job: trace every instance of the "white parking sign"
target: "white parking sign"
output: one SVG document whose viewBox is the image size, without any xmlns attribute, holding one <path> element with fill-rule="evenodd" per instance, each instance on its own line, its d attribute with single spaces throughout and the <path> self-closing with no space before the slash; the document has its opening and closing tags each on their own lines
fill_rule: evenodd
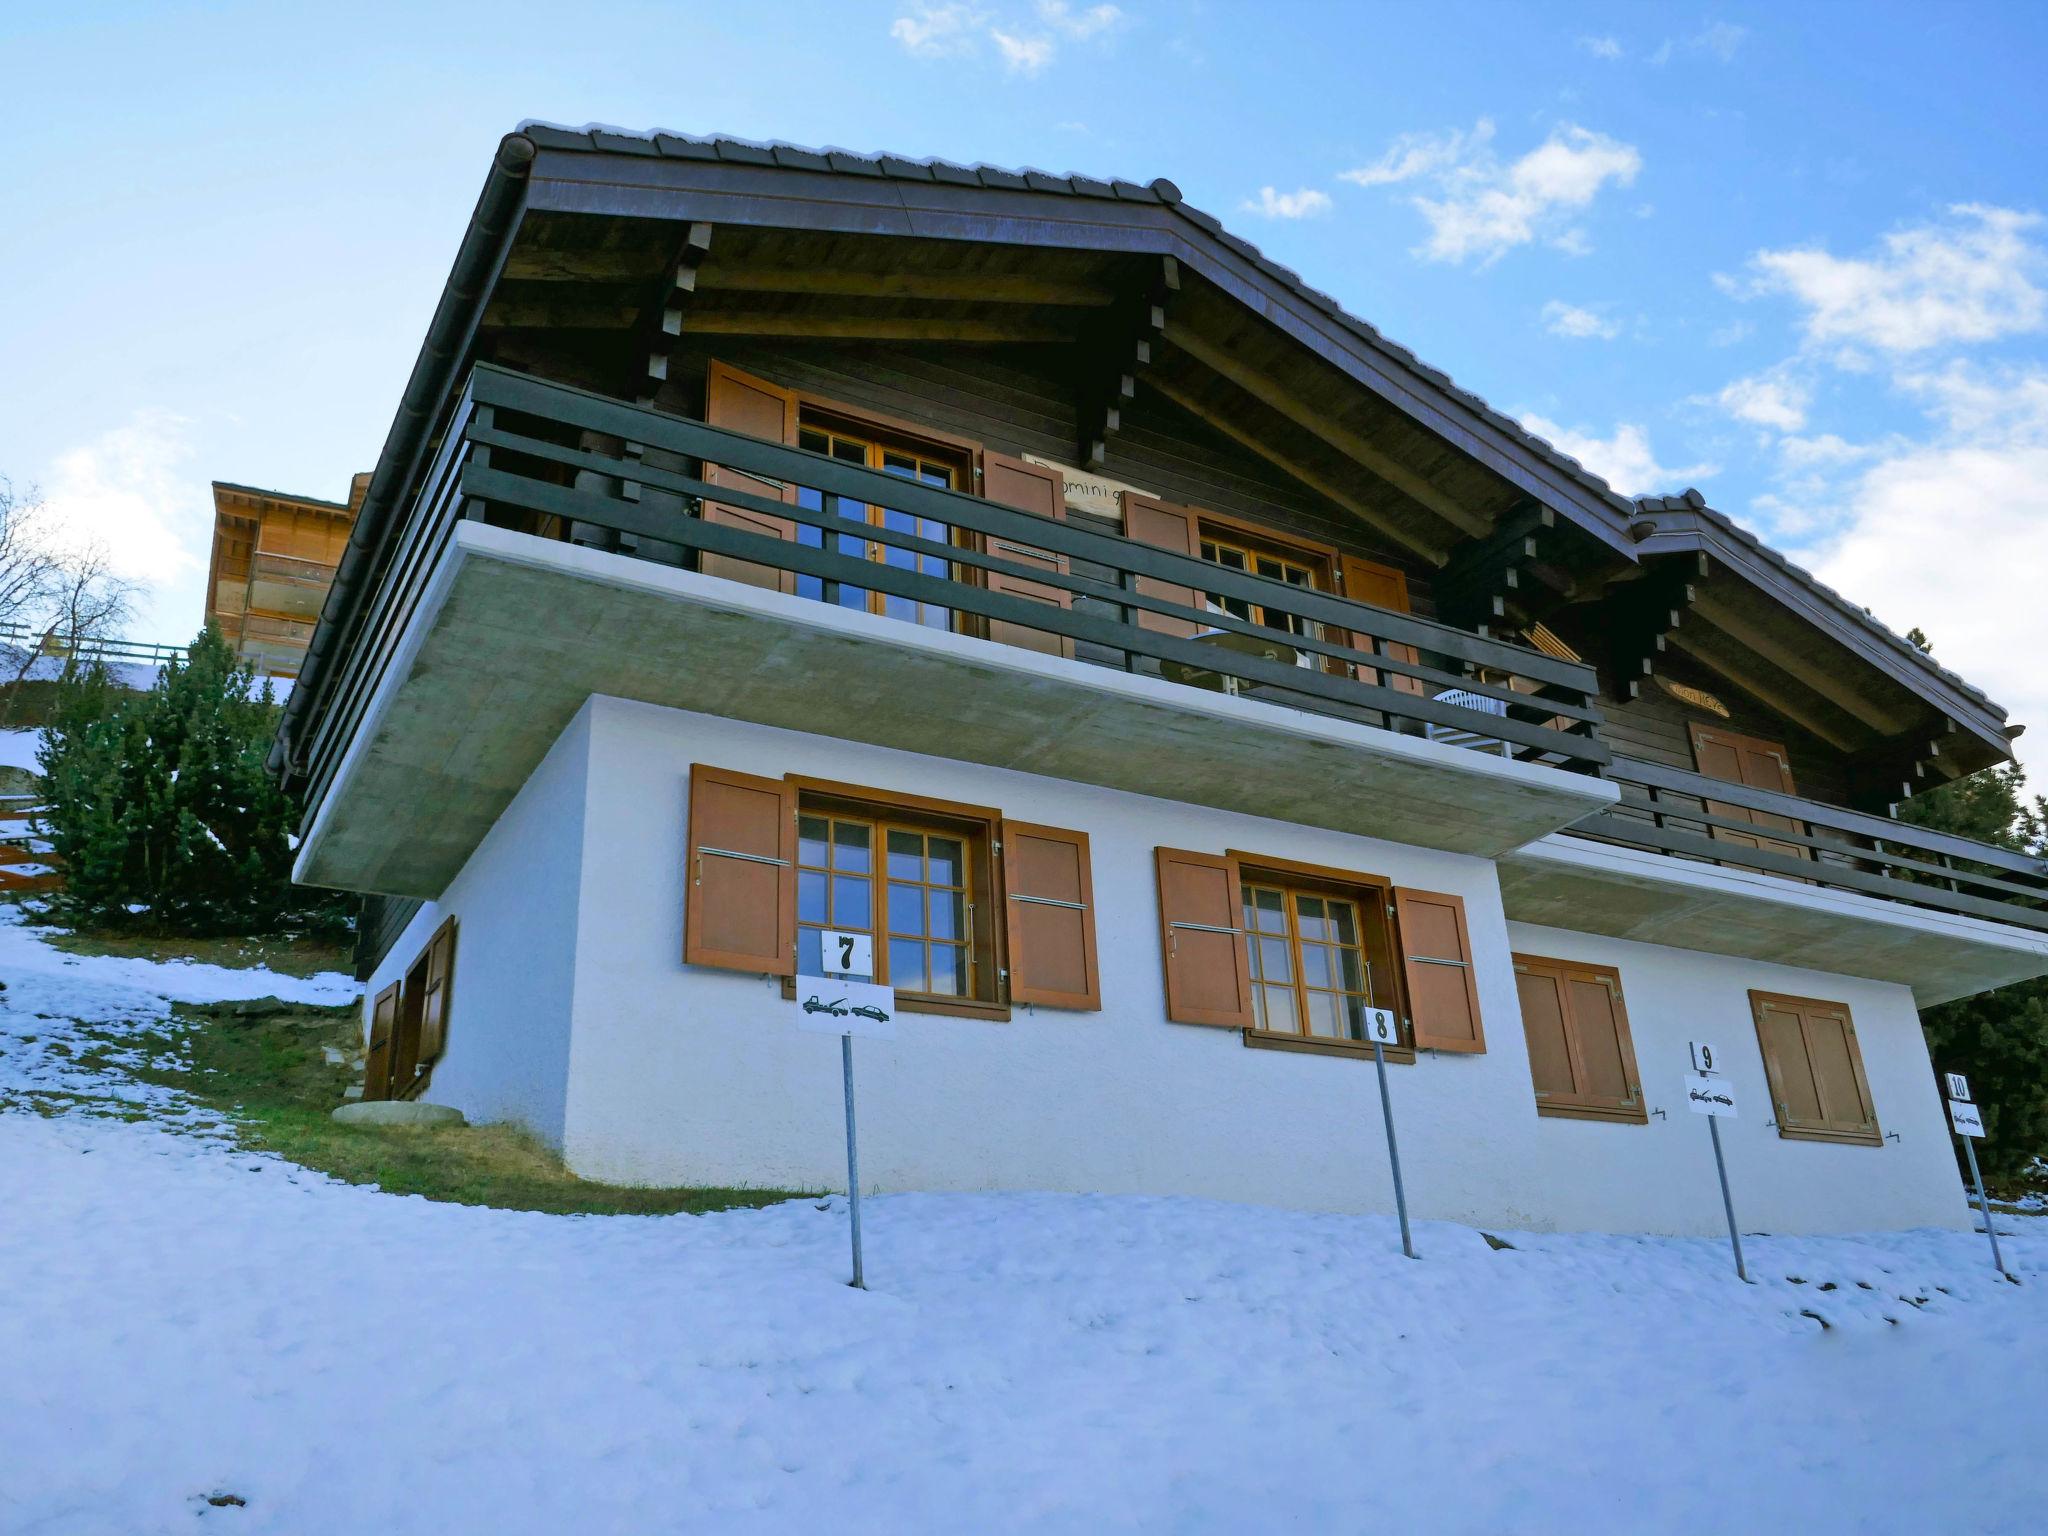
<svg viewBox="0 0 2048 1536">
<path fill-rule="evenodd" d="M 1737 1111 L 1732 1086 L 1723 1078 L 1705 1076 L 1699 1073 L 1689 1073 L 1684 1077 L 1688 1107 L 1695 1113 L 1717 1117 L 1736 1117 Z"/>
</svg>

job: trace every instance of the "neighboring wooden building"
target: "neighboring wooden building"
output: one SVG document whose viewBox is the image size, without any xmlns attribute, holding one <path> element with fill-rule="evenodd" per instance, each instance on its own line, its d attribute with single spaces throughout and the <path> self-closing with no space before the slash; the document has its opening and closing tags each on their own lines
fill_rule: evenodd
<svg viewBox="0 0 2048 1536">
<path fill-rule="evenodd" d="M 2011 756 L 2003 710 L 1689 493 L 1631 501 L 1186 205 L 1174 187 L 736 143 L 531 126 L 503 141 L 390 433 L 271 760 L 306 800 L 298 878 L 372 896 L 363 931 L 380 1093 L 422 1093 L 535 1129 L 581 1173 L 629 1181 L 835 1186 L 837 1076 L 786 1000 L 832 929 L 868 935 L 902 1035 L 868 1053 L 862 1115 L 885 1127 L 863 1165 L 887 1187 L 1142 1189 L 1355 1210 L 1391 1204 L 1366 1128 L 1365 1013 L 1397 1016 L 1403 1132 L 1423 1213 L 1493 1223 L 1713 1232 L 1722 1216 L 1679 1086 L 1689 1038 L 1716 1042 L 1743 1107 L 1728 1136 L 1750 1223 L 1781 1232 L 1964 1220 L 1917 1007 L 2048 971 L 2048 864 L 1894 820 L 1897 800 Z"/>
<path fill-rule="evenodd" d="M 296 678 L 371 477 L 367 472 L 354 476 L 348 502 L 342 503 L 218 481 L 212 484 L 216 512 L 207 590 L 206 621 L 217 625 L 242 658 L 254 664 L 260 676 Z"/>
</svg>

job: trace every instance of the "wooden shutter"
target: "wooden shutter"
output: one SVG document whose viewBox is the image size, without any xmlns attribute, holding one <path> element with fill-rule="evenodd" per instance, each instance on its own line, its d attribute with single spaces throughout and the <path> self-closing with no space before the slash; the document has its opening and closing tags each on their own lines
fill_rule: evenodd
<svg viewBox="0 0 2048 1536">
<path fill-rule="evenodd" d="M 421 1004 L 420 1040 L 417 1058 L 421 1064 L 428 1064 L 438 1059 L 445 1050 L 457 921 L 451 915 L 439 928 L 427 949 L 424 989 Z"/>
<path fill-rule="evenodd" d="M 1168 1018 L 1176 1022 L 1242 1028 L 1252 1026 L 1248 957 L 1242 927 L 1242 880 L 1236 859 L 1159 847 L 1155 852 Z"/>
<path fill-rule="evenodd" d="M 684 955 L 685 963 L 775 975 L 794 976 L 796 823 L 794 791 L 784 782 L 693 764 L 691 769 Z"/>
<path fill-rule="evenodd" d="M 1339 565 L 1344 597 L 1402 614 L 1411 611 L 1406 576 L 1396 569 L 1349 555 L 1339 555 Z M 1388 676 L 1388 685 L 1399 691 L 1420 696 L 1426 692 L 1424 683 L 1416 678 L 1397 674 Z M 1405 644 L 1388 644 L 1385 654 L 1395 659 L 1412 663 L 1419 661 L 1417 649 Z M 1361 650 L 1372 650 L 1372 638 L 1361 633 L 1339 641 Z M 1361 666 L 1354 668 L 1358 679 L 1368 683 L 1379 683 L 1381 675 L 1377 670 Z"/>
<path fill-rule="evenodd" d="M 1410 1010 L 1414 1045 L 1419 1048 L 1482 1054 L 1485 1048 L 1463 900 L 1455 895 L 1397 888 L 1394 894 L 1402 966 Z"/>
<path fill-rule="evenodd" d="M 1059 471 L 993 452 L 984 452 L 982 490 L 985 499 L 1052 519 L 1065 519 L 1065 480 Z M 1071 638 L 1000 621 L 989 621 L 988 639 L 1048 654 L 1072 656 L 1074 648 Z M 1024 598 L 1063 610 L 1071 607 L 1071 593 L 1063 588 L 990 571 L 986 577 L 987 589 Z M 1062 574 L 1069 570 L 1068 557 L 995 536 L 985 538 L 985 551 L 1008 561 Z"/>
<path fill-rule="evenodd" d="M 1720 780 L 1789 795 L 1797 793 L 1784 745 L 1693 723 L 1690 728 L 1696 763 L 1701 774 Z M 1804 825 L 1790 818 L 1708 800 L 1708 813 L 1729 820 L 1750 823 L 1760 828 L 1804 833 Z M 1729 828 L 1712 828 L 1713 838 L 1792 857 L 1812 857 L 1812 851 L 1798 844 L 1779 841 Z"/>
<path fill-rule="evenodd" d="M 1126 537 L 1149 545 L 1200 558 L 1199 517 L 1197 510 L 1123 492 L 1121 496 Z M 1136 590 L 1149 596 L 1195 608 L 1202 607 L 1202 599 L 1192 588 L 1149 577 L 1138 577 Z M 1201 627 L 1196 622 L 1138 609 L 1138 626 L 1157 632 L 1185 638 L 1198 634 Z"/>
<path fill-rule="evenodd" d="M 1086 833 L 1005 820 L 1000 825 L 1011 1001 L 1082 1010 L 1098 1010 L 1101 1004 L 1095 933 L 1089 844 Z"/>
<path fill-rule="evenodd" d="M 793 445 L 797 440 L 797 408 L 794 394 L 714 360 L 710 363 L 707 381 L 705 419 L 709 424 L 773 442 Z M 797 527 L 793 521 L 746 508 L 706 501 L 701 514 L 706 521 L 794 542 Z M 702 572 L 771 589 L 790 591 L 795 587 L 793 573 L 708 552 L 700 559 Z M 749 494 L 789 503 L 795 501 L 796 487 L 757 479 L 721 465 L 705 464 L 703 477 L 708 483 L 727 486 Z"/>
<path fill-rule="evenodd" d="M 401 984 L 395 981 L 377 995 L 374 1003 L 367 1055 L 363 1098 L 367 1100 L 382 1100 L 390 1098 L 393 1055 L 401 994 Z"/>
<path fill-rule="evenodd" d="M 1818 1139 L 1879 1146 L 1882 1139 L 1848 1008 L 1838 1003 L 1752 991 L 1750 997 L 1780 1135 L 1792 1139 Z"/>
<path fill-rule="evenodd" d="M 1516 954 L 1513 958 L 1539 1113 L 1646 1123 L 1647 1118 L 1619 976 L 1613 968 Z"/>
</svg>

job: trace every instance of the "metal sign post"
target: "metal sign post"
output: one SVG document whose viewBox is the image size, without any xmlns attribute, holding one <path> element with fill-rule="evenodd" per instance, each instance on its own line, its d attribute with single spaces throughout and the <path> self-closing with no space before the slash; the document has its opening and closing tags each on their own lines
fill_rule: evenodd
<svg viewBox="0 0 2048 1536">
<path fill-rule="evenodd" d="M 797 976 L 798 1028 L 811 1032 L 838 1034 L 841 1046 L 852 1272 L 851 1287 L 865 1289 L 862 1240 L 852 1041 L 856 1034 L 876 1038 L 894 1038 L 894 995 L 891 988 L 839 975 Z M 863 975 L 871 974 L 871 939 L 867 936 L 827 932 L 822 935 L 826 964 L 858 968 Z"/>
<path fill-rule="evenodd" d="M 1974 1140 L 1986 1134 L 1979 1108 L 1971 1099 L 1969 1086 L 1964 1074 L 1946 1073 L 1945 1078 L 1952 1129 L 1963 1144 L 1979 1208 L 1983 1216 L 1996 1268 L 2002 1276 L 2008 1273 L 2004 1267 L 1994 1220 L 1974 1150 Z"/>
<path fill-rule="evenodd" d="M 1372 1045 L 1389 1154 L 1390 1165 L 1404 1254 L 1411 1259 L 1418 1258 L 1413 1245 L 1405 1197 L 1405 1192 L 1389 1091 L 1384 1052 L 1385 1045 L 1400 1043 L 1397 1016 L 1390 1010 L 1374 1008 L 1366 1010 L 1366 1035 Z M 1370 972 L 1368 967 L 1367 984 L 1370 989 Z"/>
<path fill-rule="evenodd" d="M 1728 1232 L 1738 1276 L 1744 1282 L 1749 1282 L 1727 1174 L 1718 1123 L 1719 1118 L 1736 1116 L 1736 1105 L 1731 1086 L 1710 1070 L 1717 1054 L 1710 1044 L 1695 1041 L 1691 1046 L 1691 1058 L 1698 1070 L 1687 1072 L 1685 1079 L 1688 1107 L 1694 1112 L 1709 1117 L 1710 1136 Z"/>
</svg>

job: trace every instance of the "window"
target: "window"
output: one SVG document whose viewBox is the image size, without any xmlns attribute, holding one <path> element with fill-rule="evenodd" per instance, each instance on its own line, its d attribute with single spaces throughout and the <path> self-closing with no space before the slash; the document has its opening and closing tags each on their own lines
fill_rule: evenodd
<svg viewBox="0 0 2048 1536">
<path fill-rule="evenodd" d="M 955 461 L 909 445 L 890 445 L 871 434 L 824 425 L 806 414 L 798 431 L 798 446 L 842 461 L 940 488 L 957 488 L 959 475 Z M 952 627 L 953 609 L 800 574 L 795 577 L 796 594 L 942 629 Z M 953 529 L 935 520 L 799 486 L 795 493 L 799 506 L 832 512 L 849 524 L 887 529 L 943 543 L 953 542 Z M 945 579 L 953 575 L 951 563 L 941 557 L 875 541 L 851 532 L 832 532 L 806 523 L 795 524 L 797 542 L 819 548 L 831 537 L 839 553 Z"/>
<path fill-rule="evenodd" d="M 456 921 L 451 915 L 438 928 L 399 982 L 393 982 L 374 1001 L 366 1065 L 364 1097 L 368 1099 L 412 1098 L 425 1089 L 433 1065 L 443 1053 L 446 1043 L 456 931 Z"/>
<path fill-rule="evenodd" d="M 1883 1143 L 1849 1010 L 1840 1003 L 1752 991 L 1749 996 L 1781 1138 L 1819 1140 L 1875 1146 Z"/>
<path fill-rule="evenodd" d="M 989 927 L 981 900 L 987 881 L 984 824 L 875 816 L 856 807 L 827 808 L 832 802 L 798 796 L 797 969 L 808 975 L 823 972 L 820 932 L 829 927 L 872 936 L 877 981 L 908 995 L 994 1001 L 994 967 L 988 952 Z"/>
<path fill-rule="evenodd" d="M 1538 1111 L 1541 1115 L 1647 1124 L 1647 1119 L 1618 971 L 1611 967 L 1518 954 L 1513 959 Z"/>
<path fill-rule="evenodd" d="M 1336 1040 L 1365 1041 L 1367 1010 L 1376 1007 L 1399 1010 L 1383 895 L 1378 889 L 1345 894 L 1328 888 L 1270 883 L 1250 872 L 1243 883 L 1243 919 L 1252 986 L 1253 1027 L 1261 1031 Z"/>
<path fill-rule="evenodd" d="M 1228 533 L 1205 525 L 1201 531 L 1200 558 L 1228 569 L 1311 590 L 1328 590 L 1327 563 L 1319 558 L 1254 544 L 1234 532 Z M 1265 604 L 1237 597 L 1204 594 L 1206 610 L 1285 633 L 1311 638 L 1322 638 L 1320 625 Z"/>
<path fill-rule="evenodd" d="M 1155 851 L 1168 1016 L 1174 1022 L 1239 1028 L 1249 1044 L 1354 1054 L 1365 1051 L 1365 1011 L 1377 1007 L 1397 1012 L 1413 1047 L 1476 1053 L 1485 1050 L 1461 897 L 1395 888 L 1381 878 L 1236 851 L 1220 855 L 1162 848 Z"/>
<path fill-rule="evenodd" d="M 795 777 L 775 780 L 697 764 L 691 768 L 684 959 L 689 964 L 783 976 L 823 971 L 820 934 L 837 928 L 872 936 L 876 983 L 892 986 L 905 1010 L 1003 1016 L 1017 1002 L 1086 1010 L 1100 1008 L 1087 837 L 1079 832 L 1012 821 L 996 810 Z"/>
</svg>

